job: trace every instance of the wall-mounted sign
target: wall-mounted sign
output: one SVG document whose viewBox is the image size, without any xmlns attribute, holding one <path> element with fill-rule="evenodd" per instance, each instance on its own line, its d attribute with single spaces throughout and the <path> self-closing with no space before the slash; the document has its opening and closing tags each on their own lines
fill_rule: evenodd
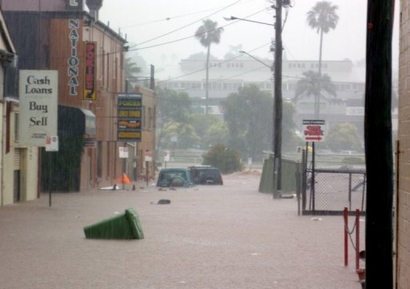
<svg viewBox="0 0 410 289">
<path fill-rule="evenodd" d="M 141 140 L 141 115 L 142 103 L 142 94 L 138 93 L 125 93 L 117 95 L 117 141 L 140 142 Z"/>
<path fill-rule="evenodd" d="M 58 136 L 46 136 L 45 152 L 46 151 L 58 151 L 59 149 Z"/>
<path fill-rule="evenodd" d="M 146 150 L 144 156 L 144 161 L 147 162 L 151 162 L 152 160 L 152 154 L 150 150 Z"/>
<path fill-rule="evenodd" d="M 84 93 L 84 100 L 96 100 L 96 88 L 95 90 L 96 82 L 96 42 L 85 42 L 85 70 Z"/>
<path fill-rule="evenodd" d="M 19 146 L 29 146 L 46 147 L 46 136 L 57 136 L 57 120 L 58 111 L 57 107 L 58 93 L 58 72 L 49 70 L 20 70 L 19 81 L 20 104 L 19 141 Z"/>
<path fill-rule="evenodd" d="M 82 11 L 83 9 L 83 0 L 66 0 L 66 8 L 67 10 L 78 11 Z"/>
<path fill-rule="evenodd" d="M 129 147 L 119 147 L 119 157 L 122 158 L 127 158 L 129 157 L 128 148 Z"/>
<path fill-rule="evenodd" d="M 80 26 L 79 19 L 68 19 L 68 26 L 69 30 L 68 35 L 70 46 L 71 44 L 70 51 L 70 55 L 67 61 L 68 69 L 67 68 L 69 80 L 68 83 L 69 91 L 69 95 L 76 96 L 78 92 L 77 91 L 79 84 L 78 78 L 79 74 L 79 67 L 80 61 L 78 55 L 79 30 Z"/>
</svg>

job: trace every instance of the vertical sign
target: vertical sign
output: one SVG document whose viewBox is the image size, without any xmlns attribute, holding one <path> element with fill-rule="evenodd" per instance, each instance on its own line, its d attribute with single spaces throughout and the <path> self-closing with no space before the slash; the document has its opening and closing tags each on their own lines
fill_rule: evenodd
<svg viewBox="0 0 410 289">
<path fill-rule="evenodd" d="M 123 94 L 118 94 L 117 113 L 117 141 L 132 142 L 141 142 L 141 125 L 142 94 L 138 93 L 125 93 Z"/>
<path fill-rule="evenodd" d="M 57 114 L 58 90 L 58 72 L 49 70 L 20 70 L 19 81 L 20 105 L 19 140 L 20 146 L 29 146 L 46 147 L 46 136 L 57 136 L 57 124 L 58 118 Z"/>
<path fill-rule="evenodd" d="M 69 95 L 73 96 L 77 96 L 77 89 L 79 85 L 79 79 L 78 81 L 79 72 L 80 60 L 78 56 L 78 44 L 80 37 L 79 31 L 80 25 L 79 19 L 68 19 L 68 29 L 69 27 L 68 37 L 70 45 L 70 54 L 67 60 L 68 65 L 67 70 L 69 79 L 68 83 L 69 91 Z"/>
<path fill-rule="evenodd" d="M 84 93 L 84 100 L 96 100 L 96 92 L 95 88 L 96 82 L 96 42 L 85 42 L 85 70 Z"/>
</svg>

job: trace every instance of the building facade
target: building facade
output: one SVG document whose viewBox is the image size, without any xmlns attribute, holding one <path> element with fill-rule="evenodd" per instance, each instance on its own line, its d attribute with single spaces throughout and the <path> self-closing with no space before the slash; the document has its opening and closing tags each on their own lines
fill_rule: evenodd
<svg viewBox="0 0 410 289">
<path fill-rule="evenodd" d="M 1 138 L 0 145 L 0 206 L 6 205 L 21 201 L 33 200 L 38 197 L 38 182 L 37 178 L 38 174 L 38 151 L 36 147 L 20 147 L 17 130 L 19 119 L 19 103 L 16 95 L 10 92 L 9 86 L 17 86 L 18 84 L 13 77 L 17 71 L 16 66 L 17 56 L 15 47 L 9 34 L 7 24 L 3 16 L 3 12 L 0 9 L 0 107 L 0 111 L 2 116 L 0 122 L 0 134 Z"/>
<path fill-rule="evenodd" d="M 395 215 L 397 219 L 396 230 L 396 281 L 398 289 L 406 289 L 410 288 L 410 157 L 409 159 L 410 151 L 410 89 L 408 82 L 410 75 L 410 3 L 407 1 L 400 1 L 400 12 L 399 67 L 399 120 L 398 131 L 397 166 L 396 177 L 397 183 L 396 204 Z"/>
<path fill-rule="evenodd" d="M 48 170 L 52 170 L 51 183 L 51 190 L 60 191 L 81 191 L 114 184 L 124 173 L 133 177 L 133 159 L 122 159 L 119 154 L 120 148 L 124 146 L 123 142 L 118 142 L 117 96 L 125 91 L 124 55 L 127 51 L 126 40 L 108 26 L 98 20 L 98 12 L 102 5 L 102 0 L 40 0 L 24 2 L 9 0 L 1 0 L 0 3 L 4 10 L 6 20 L 10 27 L 10 35 L 15 42 L 16 50 L 21 53 L 18 68 L 28 70 L 58 70 L 58 125 L 59 151 L 52 154 L 51 166 L 48 165 L 49 159 L 43 148 L 39 150 L 40 158 L 39 174 L 41 182 L 40 191 L 49 191 Z M 136 147 L 134 142 L 125 143 L 126 148 Z M 23 30 L 20 23 L 25 23 Z"/>
</svg>

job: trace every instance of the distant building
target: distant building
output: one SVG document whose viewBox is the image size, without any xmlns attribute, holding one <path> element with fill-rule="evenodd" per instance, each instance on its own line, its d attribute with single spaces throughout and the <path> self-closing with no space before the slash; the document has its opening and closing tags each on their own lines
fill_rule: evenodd
<svg viewBox="0 0 410 289">
<path fill-rule="evenodd" d="M 364 108 L 365 67 L 347 59 L 338 61 L 322 61 L 322 73 L 329 75 L 336 88 L 337 96 L 322 97 L 320 101 L 320 118 L 326 120 L 326 125 L 330 126 L 335 123 L 349 122 L 355 124 L 360 132 L 363 132 Z M 239 54 L 231 59 L 220 60 L 211 60 L 209 66 L 209 98 L 208 103 L 211 113 L 220 114 L 218 107 L 220 100 L 226 98 L 229 94 L 237 92 L 238 88 L 250 84 L 257 84 L 261 90 L 268 91 L 273 94 L 273 73 L 271 69 L 274 61 L 266 59 L 256 60 L 244 54 Z M 177 69 L 171 69 L 157 75 L 159 86 L 171 89 L 184 91 L 192 98 L 200 99 L 203 107 L 205 107 L 205 59 L 182 59 Z M 303 77 L 303 73 L 309 70 L 318 71 L 318 61 L 294 60 L 284 59 L 282 65 L 282 95 L 284 101 L 292 101 L 295 96 L 296 82 Z M 301 127 L 303 119 L 312 119 L 314 115 L 314 96 L 304 96 L 294 103 L 296 109 L 295 124 Z"/>
</svg>

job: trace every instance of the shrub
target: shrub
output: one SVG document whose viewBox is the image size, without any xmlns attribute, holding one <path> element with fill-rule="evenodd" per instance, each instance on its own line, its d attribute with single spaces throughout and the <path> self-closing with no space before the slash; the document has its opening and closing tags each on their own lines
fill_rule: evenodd
<svg viewBox="0 0 410 289">
<path fill-rule="evenodd" d="M 242 170 L 242 166 L 239 153 L 235 149 L 228 148 L 221 144 L 217 144 L 210 148 L 208 152 L 203 155 L 203 165 L 209 165 L 213 166 L 217 168 L 224 174 L 231 173 Z"/>
</svg>

